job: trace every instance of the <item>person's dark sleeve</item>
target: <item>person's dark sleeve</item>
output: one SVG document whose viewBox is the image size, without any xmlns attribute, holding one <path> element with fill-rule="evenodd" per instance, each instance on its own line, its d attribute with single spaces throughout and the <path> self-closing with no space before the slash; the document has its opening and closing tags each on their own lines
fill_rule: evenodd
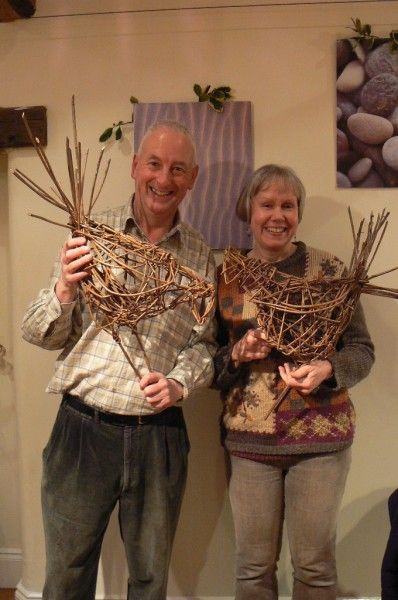
<svg viewBox="0 0 398 600">
<path fill-rule="evenodd" d="M 242 364 L 237 368 L 234 367 L 231 361 L 231 354 L 233 346 L 232 341 L 231 343 L 228 330 L 220 314 L 218 308 L 216 312 L 216 317 L 218 325 L 218 332 L 217 337 L 218 349 L 214 358 L 214 366 L 215 374 L 213 384 L 213 386 L 222 391 L 227 391 L 236 384 L 237 381 L 241 379 L 245 369 L 247 369 L 247 364 Z"/>
<path fill-rule="evenodd" d="M 388 501 L 389 512 L 391 528 L 382 562 L 381 575 L 382 600 L 398 600 L 398 489 L 393 492 Z"/>
</svg>

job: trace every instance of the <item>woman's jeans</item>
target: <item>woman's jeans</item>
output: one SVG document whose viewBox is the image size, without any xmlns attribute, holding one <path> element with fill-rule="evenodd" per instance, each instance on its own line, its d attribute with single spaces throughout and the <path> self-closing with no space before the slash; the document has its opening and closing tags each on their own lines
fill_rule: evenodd
<svg viewBox="0 0 398 600">
<path fill-rule="evenodd" d="M 95 598 L 96 581 L 102 541 L 113 508 L 118 504 L 120 530 L 126 553 L 129 575 L 128 600 L 165 600 L 170 556 L 186 480 L 189 443 L 183 419 L 174 425 L 151 424 L 128 426 L 109 424 L 81 413 L 63 404 L 60 408 L 49 442 L 43 452 L 42 506 L 45 535 L 47 566 L 43 600 L 91 600 Z"/>
<path fill-rule="evenodd" d="M 285 469 L 246 459 L 231 456 L 230 498 L 234 520 L 236 540 L 236 600 L 276 600 L 278 596 L 276 573 L 281 544 L 283 520 L 286 524 L 293 569 L 293 600 L 335 600 L 337 583 L 335 553 L 335 544 L 337 517 L 342 498 L 350 462 L 350 449 L 301 459 L 295 465 Z"/>
</svg>

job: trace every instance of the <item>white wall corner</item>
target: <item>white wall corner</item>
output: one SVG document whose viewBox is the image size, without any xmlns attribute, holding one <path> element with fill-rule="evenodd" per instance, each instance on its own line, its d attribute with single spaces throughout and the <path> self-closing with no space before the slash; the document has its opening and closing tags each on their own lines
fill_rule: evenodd
<svg viewBox="0 0 398 600">
<path fill-rule="evenodd" d="M 6 548 L 0 548 L 0 588 L 15 588 L 21 578 L 22 568 L 22 552 L 20 549 Z"/>
<path fill-rule="evenodd" d="M 42 593 L 32 592 L 28 590 L 23 586 L 21 582 L 19 582 L 17 586 L 15 596 L 15 600 L 41 600 L 42 596 L 41 594 Z"/>
</svg>

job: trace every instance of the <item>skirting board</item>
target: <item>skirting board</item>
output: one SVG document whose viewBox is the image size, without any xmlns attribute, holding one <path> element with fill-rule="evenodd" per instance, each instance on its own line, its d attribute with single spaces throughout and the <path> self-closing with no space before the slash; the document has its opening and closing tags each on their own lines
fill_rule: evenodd
<svg viewBox="0 0 398 600">
<path fill-rule="evenodd" d="M 42 598 L 41 594 L 34 593 L 30 592 L 24 588 L 20 583 L 18 585 L 15 597 L 16 600 L 38 600 Z M 194 596 L 174 597 L 168 596 L 166 600 L 233 600 L 233 596 L 224 597 L 216 596 Z M 111 596 L 97 595 L 95 600 L 124 600 L 126 596 Z M 366 598 L 365 597 L 361 598 L 357 598 L 353 599 L 348 598 L 340 599 L 341 600 L 381 600 L 380 597 L 370 597 Z M 290 597 L 285 596 L 280 598 L 280 600 L 291 600 Z"/>
<path fill-rule="evenodd" d="M 22 572 L 22 553 L 20 549 L 6 548 L 0 548 L 0 588 L 15 588 L 20 580 Z"/>
</svg>

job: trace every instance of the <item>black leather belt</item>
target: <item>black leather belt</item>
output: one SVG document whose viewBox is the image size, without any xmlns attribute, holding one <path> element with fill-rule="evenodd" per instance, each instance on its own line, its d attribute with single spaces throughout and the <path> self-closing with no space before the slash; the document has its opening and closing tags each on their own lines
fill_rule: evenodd
<svg viewBox="0 0 398 600">
<path fill-rule="evenodd" d="M 162 425 L 174 425 L 176 426 L 184 424 L 183 414 L 181 408 L 173 407 L 169 408 L 157 413 L 142 415 L 126 415 L 101 411 L 90 406 L 81 401 L 79 398 L 68 393 L 64 393 L 62 402 L 80 413 L 110 424 L 122 426 Z"/>
</svg>

